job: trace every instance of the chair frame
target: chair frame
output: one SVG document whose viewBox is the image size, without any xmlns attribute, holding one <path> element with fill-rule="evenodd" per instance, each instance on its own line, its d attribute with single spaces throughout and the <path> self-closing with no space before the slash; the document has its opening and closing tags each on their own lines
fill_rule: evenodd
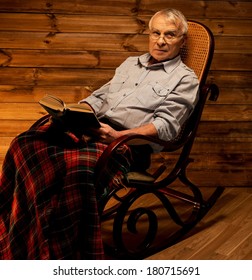
<svg viewBox="0 0 252 280">
<path fill-rule="evenodd" d="M 182 150 L 175 165 L 171 172 L 166 177 L 159 180 L 160 177 L 167 168 L 162 164 L 152 175 L 148 174 L 143 174 L 144 180 L 135 179 L 129 172 L 129 179 L 119 188 L 113 189 L 99 205 L 99 211 L 103 221 L 113 218 L 113 246 L 103 242 L 107 253 L 114 258 L 129 259 L 142 259 L 151 255 L 180 241 L 207 213 L 213 206 L 224 190 L 224 187 L 216 187 L 208 199 L 204 199 L 200 187 L 191 182 L 187 176 L 187 167 L 194 160 L 189 156 L 195 139 L 197 130 L 205 104 L 207 100 L 216 101 L 219 94 L 219 88 L 214 84 L 205 84 L 213 56 L 214 50 L 214 38 L 212 32 L 204 25 L 195 21 L 188 21 L 189 23 L 196 24 L 205 29 L 209 37 L 209 52 L 205 64 L 204 70 L 200 79 L 200 95 L 199 100 L 193 113 L 190 117 L 179 137 L 176 141 L 166 142 L 146 136 L 134 134 L 129 134 L 117 139 L 109 145 L 97 162 L 96 169 L 96 182 L 97 186 L 102 175 L 103 169 L 116 151 L 122 144 L 133 145 L 135 142 L 139 144 L 139 139 L 143 144 L 150 143 L 157 143 L 163 146 L 165 152 L 170 152 Z M 171 218 L 180 228 L 173 233 L 159 246 L 154 246 L 154 241 L 158 231 L 158 220 L 156 215 L 150 207 L 138 207 L 133 210 L 129 210 L 135 201 L 147 194 L 151 194 L 158 198 L 160 202 Z M 149 225 L 148 230 L 144 239 L 136 250 L 128 249 L 123 240 L 123 227 L 127 218 L 127 225 L 129 232 L 137 234 L 136 225 L 142 215 L 147 215 Z M 191 215 L 184 221 L 177 212 L 170 199 L 175 198 L 187 204 L 192 205 Z M 170 185 L 178 180 L 185 186 L 185 192 L 176 190 Z M 121 198 L 118 194 L 121 189 L 125 188 L 125 184 L 130 191 Z M 111 199 L 117 200 L 117 204 L 109 209 L 106 208 Z M 188 189 L 193 193 L 188 195 Z"/>
</svg>

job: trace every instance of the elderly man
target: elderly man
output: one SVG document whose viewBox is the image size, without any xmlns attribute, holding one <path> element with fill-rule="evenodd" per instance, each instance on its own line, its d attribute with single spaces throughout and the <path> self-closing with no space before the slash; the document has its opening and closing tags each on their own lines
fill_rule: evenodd
<svg viewBox="0 0 252 280">
<path fill-rule="evenodd" d="M 5 259 L 100 259 L 104 257 L 97 204 L 103 195 L 94 188 L 94 170 L 96 162 L 109 143 L 121 136 L 132 132 L 157 137 L 163 140 L 170 140 L 177 136 L 183 124 L 193 110 L 197 100 L 198 86 L 198 79 L 192 70 L 182 63 L 179 53 L 186 39 L 187 23 L 182 13 L 173 9 L 168 9 L 157 12 L 151 19 L 149 25 L 150 32 L 149 39 L 149 53 L 136 57 L 130 57 L 118 67 L 112 80 L 80 102 L 87 102 L 93 107 L 102 124 L 100 128 L 90 130 L 96 140 L 86 142 L 58 129 L 56 123 L 50 123 L 35 129 L 31 129 L 21 134 L 13 140 L 7 153 L 3 166 L 0 184 L 0 258 Z M 153 150 L 148 146 L 144 150 L 128 147 L 124 150 L 120 151 L 107 168 L 107 182 L 102 182 L 104 188 L 113 187 L 113 178 L 119 174 L 125 174 L 136 165 L 135 161 L 139 158 L 136 154 L 149 154 Z"/>
<path fill-rule="evenodd" d="M 179 133 L 181 126 L 193 109 L 197 99 L 198 81 L 194 73 L 182 63 L 179 55 L 180 49 L 183 45 L 186 39 L 187 27 L 187 23 L 184 17 L 179 11 L 173 10 L 165 10 L 156 13 L 150 21 L 149 26 L 150 31 L 149 42 L 149 53 L 138 57 L 130 57 L 117 69 L 114 78 L 107 84 L 100 89 L 96 91 L 89 97 L 84 100 L 91 104 L 100 118 L 104 118 L 127 129 L 120 131 L 113 130 L 110 126 L 104 124 L 96 133 L 104 143 L 108 143 L 121 136 L 133 132 L 146 135 L 158 137 L 164 140 L 171 140 Z"/>
</svg>

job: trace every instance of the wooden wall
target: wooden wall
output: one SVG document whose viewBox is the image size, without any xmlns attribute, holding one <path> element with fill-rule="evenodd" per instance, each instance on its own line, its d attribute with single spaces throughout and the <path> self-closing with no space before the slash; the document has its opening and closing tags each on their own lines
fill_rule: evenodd
<svg viewBox="0 0 252 280">
<path fill-rule="evenodd" d="M 89 90 L 96 89 L 112 77 L 114 70 L 126 57 L 147 51 L 147 26 L 150 16 L 159 9 L 173 7 L 181 10 L 188 19 L 197 20 L 207 25 L 214 33 L 216 45 L 215 53 L 208 80 L 217 83 L 220 88 L 220 96 L 217 103 L 208 102 L 200 126 L 197 139 L 193 148 L 194 164 L 190 167 L 191 176 L 204 186 L 250 186 L 252 179 L 251 173 L 252 165 L 252 79 L 251 65 L 252 45 L 252 1 L 208 1 L 116 0 L 105 1 L 65 0 L 0 0 L 0 166 L 10 142 L 14 136 L 28 128 L 33 122 L 45 113 L 36 102 L 45 94 L 49 93 L 57 95 L 67 102 L 77 101 L 87 95 Z"/>
</svg>

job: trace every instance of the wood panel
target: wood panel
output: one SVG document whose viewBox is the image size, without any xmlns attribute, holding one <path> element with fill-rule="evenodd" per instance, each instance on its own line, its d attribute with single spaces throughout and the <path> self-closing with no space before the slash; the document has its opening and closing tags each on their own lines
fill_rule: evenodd
<svg viewBox="0 0 252 280">
<path fill-rule="evenodd" d="M 148 21 L 154 12 L 167 6 L 167 1 L 133 0 L 90 1 L 86 0 L 67 1 L 63 0 L 12 1 L 0 0 L 0 167 L 11 139 L 16 135 L 27 129 L 36 119 L 46 113 L 37 103 L 44 94 L 49 93 L 57 95 L 67 102 L 76 102 L 88 95 L 93 90 L 104 84 L 113 76 L 115 68 L 130 55 L 137 55 L 148 51 Z M 169 6 L 179 9 L 190 19 L 202 22 L 212 30 L 215 38 L 215 51 L 208 82 L 215 82 L 220 88 L 219 100 L 215 103 L 209 101 L 203 114 L 196 141 L 192 151 L 195 162 L 190 167 L 191 176 L 205 186 L 212 186 L 216 184 L 228 186 L 250 186 L 251 182 L 252 104 L 252 59 L 252 33 L 251 29 L 252 17 L 252 8 L 251 1 L 169 1 Z M 168 164 L 171 159 L 162 156 L 156 161 L 165 160 Z"/>
<path fill-rule="evenodd" d="M 107 34 L 112 33 L 123 33 L 128 34 L 143 33 L 146 29 L 146 20 L 150 19 L 145 17 L 144 20 L 133 15 L 131 16 L 122 16 L 118 17 L 107 15 L 90 15 L 88 14 L 84 16 L 79 14 L 74 15 L 58 14 L 44 14 L 10 13 L 2 13 L 1 15 L 0 30 L 12 31 L 13 30 L 22 32 L 27 31 L 31 31 L 38 32 L 42 31 L 53 32 L 65 32 L 78 33 L 82 32 L 89 33 L 103 33 Z M 117 28 L 113 27 L 117 26 Z"/>
</svg>

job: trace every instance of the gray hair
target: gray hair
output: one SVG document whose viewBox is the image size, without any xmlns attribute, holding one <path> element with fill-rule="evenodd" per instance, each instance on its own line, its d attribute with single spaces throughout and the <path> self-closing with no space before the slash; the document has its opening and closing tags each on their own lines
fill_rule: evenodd
<svg viewBox="0 0 252 280">
<path fill-rule="evenodd" d="M 170 8 L 166 9 L 164 9 L 155 13 L 152 17 L 149 22 L 149 29 L 151 29 L 152 23 L 153 18 L 160 15 L 166 16 L 169 21 L 170 21 L 177 26 L 178 29 L 181 30 L 182 34 L 186 35 L 188 31 L 188 26 L 187 21 L 184 15 L 178 10 Z"/>
</svg>

